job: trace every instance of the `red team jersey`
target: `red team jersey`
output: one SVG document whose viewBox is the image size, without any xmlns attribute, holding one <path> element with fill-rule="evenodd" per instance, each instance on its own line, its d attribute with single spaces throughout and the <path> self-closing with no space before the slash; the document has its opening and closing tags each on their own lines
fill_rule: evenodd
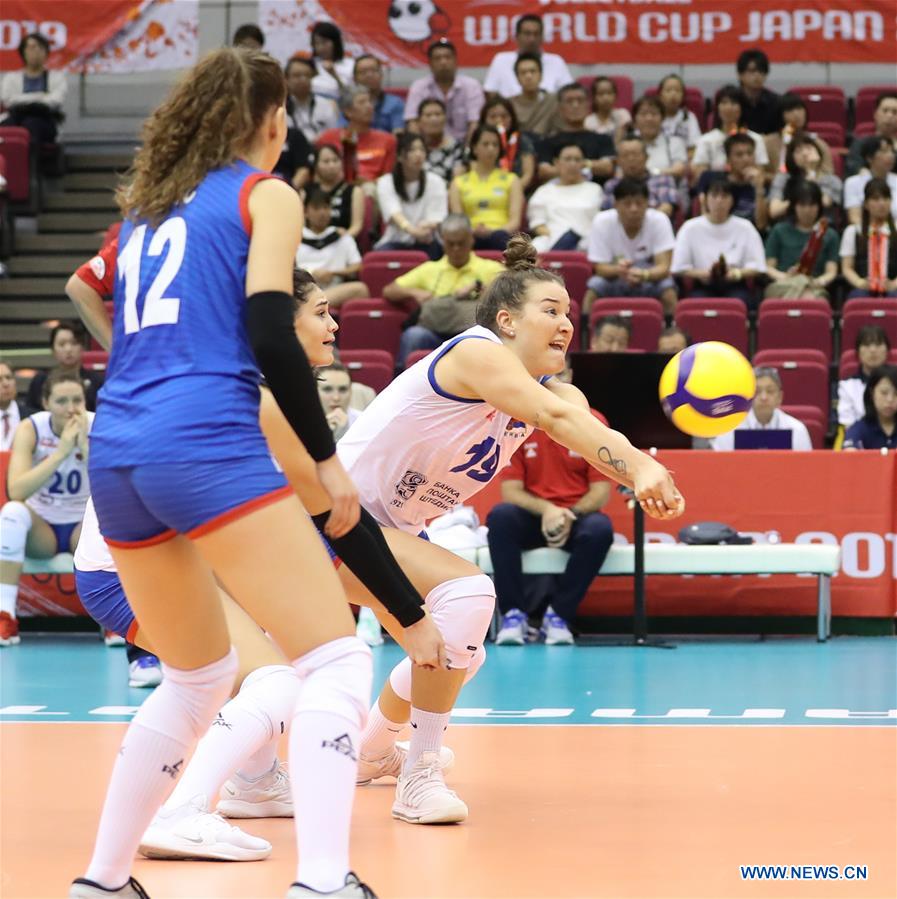
<svg viewBox="0 0 897 899">
<path fill-rule="evenodd" d="M 98 254 L 83 264 L 77 269 L 76 274 L 80 279 L 103 297 L 111 297 L 114 291 L 116 260 L 118 252 L 118 238 L 116 237 L 101 248 Z"/>
</svg>

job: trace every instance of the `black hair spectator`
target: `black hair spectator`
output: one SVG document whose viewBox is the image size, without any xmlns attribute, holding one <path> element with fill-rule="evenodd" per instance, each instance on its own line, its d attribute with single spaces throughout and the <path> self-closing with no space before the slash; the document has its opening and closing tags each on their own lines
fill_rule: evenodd
<svg viewBox="0 0 897 899">
<path fill-rule="evenodd" d="M 624 177 L 618 181 L 613 190 L 613 196 L 615 201 L 620 201 L 630 197 L 634 197 L 638 196 L 642 197 L 647 201 L 649 198 L 649 190 L 646 181 L 641 179 L 629 178 Z"/>
<path fill-rule="evenodd" d="M 870 374 L 863 394 L 864 416 L 848 428 L 844 440 L 843 448 L 847 450 L 897 448 L 897 366 L 889 365 L 882 365 Z"/>
<path fill-rule="evenodd" d="M 852 288 L 847 299 L 870 295 L 888 297 L 897 297 L 897 242 L 892 238 L 896 232 L 892 204 L 893 198 L 890 186 L 884 179 L 873 178 L 865 185 L 860 225 L 852 224 L 847 227 L 842 238 L 840 251 L 844 276 Z M 883 231 L 887 225 L 889 232 Z"/>
<path fill-rule="evenodd" d="M 233 47 L 240 47 L 251 49 L 259 50 L 263 48 L 265 43 L 265 36 L 261 29 L 256 25 L 251 23 L 247 23 L 238 27 L 234 33 L 232 43 Z"/>
<path fill-rule="evenodd" d="M 752 66 L 765 75 L 769 75 L 770 67 L 769 59 L 765 52 L 757 48 L 752 48 L 743 51 L 738 57 L 736 65 L 737 73 L 740 75 L 744 73 Z"/>
<path fill-rule="evenodd" d="M 435 41 L 431 42 L 427 49 L 427 56 L 431 61 L 434 51 L 441 49 L 447 49 L 455 56 L 457 56 L 457 49 L 453 42 L 446 38 L 440 38 Z"/>
<path fill-rule="evenodd" d="M 658 337 L 657 352 L 661 353 L 676 354 L 691 345 L 692 341 L 688 332 L 676 325 L 670 325 L 663 328 Z"/>
<path fill-rule="evenodd" d="M 624 352 L 628 349 L 632 333 L 631 321 L 626 317 L 616 314 L 608 314 L 598 318 L 595 322 L 590 340 L 589 350 L 593 352 Z"/>
<path fill-rule="evenodd" d="M 319 59 L 324 59 L 319 49 L 315 48 L 315 39 L 317 38 L 332 42 L 332 55 L 330 59 L 335 62 L 343 60 L 345 55 L 343 39 L 341 31 L 336 25 L 330 22 L 320 21 L 315 23 L 311 30 L 310 37 L 314 56 Z"/>
<path fill-rule="evenodd" d="M 720 116 L 719 109 L 720 104 L 724 99 L 738 104 L 740 108 L 739 116 L 735 124 L 739 127 L 743 126 L 745 109 L 746 104 L 744 95 L 742 90 L 734 85 L 725 85 L 716 93 L 714 101 L 714 110 L 713 127 L 720 128 L 724 125 Z"/>
<path fill-rule="evenodd" d="M 840 380 L 837 386 L 837 413 L 839 426 L 848 428 L 865 415 L 864 390 L 869 377 L 879 366 L 887 364 L 891 348 L 891 344 L 885 329 L 878 325 L 864 325 L 858 329 L 854 344 L 854 348 L 858 369 L 854 375 Z"/>
<path fill-rule="evenodd" d="M 32 32 L 22 37 L 17 48 L 17 51 L 23 63 L 27 63 L 25 50 L 29 41 L 33 41 L 37 43 L 42 47 L 45 54 L 49 56 L 51 52 L 51 45 L 49 41 L 45 36 L 38 32 Z"/>
<path fill-rule="evenodd" d="M 68 374 L 76 377 L 82 384 L 85 392 L 86 404 L 89 411 L 95 411 L 97 392 L 102 385 L 104 378 L 101 372 L 85 369 L 82 364 L 82 355 L 86 340 L 86 333 L 80 322 L 70 321 L 60 321 L 50 331 L 48 343 L 53 354 L 54 371 Z M 43 388 L 48 376 L 48 371 L 39 371 L 32 380 L 27 395 L 28 405 L 34 409 L 43 409 L 42 396 Z"/>
</svg>

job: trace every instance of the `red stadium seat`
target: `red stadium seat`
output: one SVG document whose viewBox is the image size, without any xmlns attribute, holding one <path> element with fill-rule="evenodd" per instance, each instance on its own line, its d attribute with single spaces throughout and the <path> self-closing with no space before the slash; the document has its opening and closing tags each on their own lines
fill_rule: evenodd
<svg viewBox="0 0 897 899">
<path fill-rule="evenodd" d="M 689 334 L 694 343 L 712 340 L 726 342 L 747 356 L 748 350 L 748 324 L 745 306 L 740 300 L 736 300 L 741 309 L 724 307 L 716 308 L 713 304 L 718 303 L 717 299 L 702 300 L 707 306 L 683 306 L 682 301 L 678 304 L 675 315 L 675 323 Z"/>
<path fill-rule="evenodd" d="M 825 314 L 831 315 L 831 308 L 829 302 L 825 299 L 813 297 L 806 297 L 795 299 L 790 299 L 772 297 L 761 300 L 760 311 L 770 311 L 774 309 L 796 309 L 808 311 L 813 310 L 821 312 Z"/>
<path fill-rule="evenodd" d="M 374 251 L 366 253 L 363 257 L 360 277 L 372 296 L 380 296 L 384 287 L 400 276 L 428 260 L 426 254 L 421 251 L 410 250 L 406 251 Z"/>
<path fill-rule="evenodd" d="M 845 142 L 846 129 L 840 122 L 830 121 L 820 121 L 812 123 L 809 130 L 827 143 L 830 148 L 838 147 L 839 148 L 844 146 Z"/>
<path fill-rule="evenodd" d="M 430 355 L 435 350 L 423 349 L 414 351 L 408 355 L 406 362 L 406 369 L 410 367 L 422 359 Z"/>
<path fill-rule="evenodd" d="M 846 98 L 842 88 L 829 85 L 809 85 L 790 88 L 789 92 L 799 95 L 805 102 L 807 109 L 809 130 L 815 130 L 816 122 L 836 122 L 846 129 L 847 122 L 846 111 Z"/>
<path fill-rule="evenodd" d="M 854 377 L 859 373 L 859 362 L 854 348 L 843 350 L 840 361 L 838 375 L 839 380 Z M 897 365 L 897 348 L 893 348 L 889 353 L 888 358 L 888 364 L 893 365 Z"/>
<path fill-rule="evenodd" d="M 3 126 L 0 129 L 0 154 L 5 158 L 8 199 L 14 203 L 27 203 L 31 193 L 30 135 L 27 129 L 19 127 Z"/>
<path fill-rule="evenodd" d="M 615 84 L 617 91 L 616 107 L 631 109 L 634 99 L 634 87 L 632 78 L 624 75 L 609 75 L 608 78 Z M 586 76 L 580 76 L 575 80 L 585 87 L 589 92 L 591 97 L 591 89 L 595 76 L 584 75 Z"/>
<path fill-rule="evenodd" d="M 867 85 L 858 90 L 855 101 L 855 118 L 856 126 L 854 130 L 855 135 L 862 136 L 859 131 L 859 125 L 872 124 L 876 100 L 879 95 L 886 92 L 893 92 L 895 88 L 893 83 L 889 84 Z M 869 133 L 874 133 L 874 127 Z"/>
<path fill-rule="evenodd" d="M 793 359 L 781 361 L 776 367 L 783 383 L 784 399 L 790 404 L 814 406 L 827 420 L 831 404 L 828 366 L 819 362 L 804 362 Z"/>
<path fill-rule="evenodd" d="M 340 353 L 340 361 L 350 369 L 356 365 L 382 365 L 394 367 L 394 358 L 392 354 L 385 350 L 381 349 L 356 349 L 352 350 L 346 350 Z"/>
<path fill-rule="evenodd" d="M 795 349 L 802 348 L 817 349 L 825 353 L 827 360 L 831 358 L 832 346 L 832 321 L 830 309 L 825 311 L 812 308 L 801 308 L 798 304 L 769 308 L 765 303 L 760 306 L 757 327 L 757 349 Z"/>
<path fill-rule="evenodd" d="M 857 333 L 863 325 L 877 325 L 883 328 L 888 336 L 892 348 L 897 347 L 897 303 L 893 299 L 871 298 L 855 298 L 847 301 L 842 312 L 841 333 L 841 345 L 843 349 L 854 349 Z"/>
<path fill-rule="evenodd" d="M 349 362 L 345 360 L 349 352 L 341 354 L 341 359 L 349 370 L 352 380 L 367 385 L 378 393 L 382 391 L 391 382 L 394 372 L 394 364 L 391 360 L 388 364 L 381 362 L 377 363 L 363 362 Z M 390 353 L 384 354 L 391 359 Z"/>
<path fill-rule="evenodd" d="M 408 87 L 388 87 L 383 89 L 384 93 L 395 95 L 404 101 L 407 99 Z"/>
<path fill-rule="evenodd" d="M 606 315 L 620 315 L 630 321 L 632 328 L 630 347 L 634 349 L 652 352 L 656 350 L 658 338 L 664 325 L 664 317 L 660 301 L 652 297 L 644 297 L 622 298 L 602 298 L 595 301 L 590 311 L 588 332 L 590 336 L 597 320 Z"/>
<path fill-rule="evenodd" d="M 109 355 L 105 350 L 100 349 L 96 350 L 86 350 L 82 352 L 82 365 L 85 369 L 96 370 L 103 370 L 107 367 Z"/>
<path fill-rule="evenodd" d="M 824 449 L 824 441 L 827 428 L 827 421 L 819 410 L 813 406 L 784 404 L 781 408 L 783 412 L 796 418 L 806 426 L 814 449 Z"/>
<path fill-rule="evenodd" d="M 848 151 L 847 147 L 843 146 L 830 146 L 832 156 L 833 170 L 835 175 L 839 178 L 844 179 L 845 162 Z"/>
<path fill-rule="evenodd" d="M 395 356 L 397 352 L 403 324 L 407 317 L 407 313 L 401 310 L 379 310 L 357 311 L 348 310 L 341 316 L 338 341 L 341 352 L 345 350 L 364 349 L 383 349 Z"/>
<path fill-rule="evenodd" d="M 481 258 L 487 259 L 503 263 L 504 259 L 503 251 L 499 250 L 485 249 L 475 250 L 475 255 Z"/>
<path fill-rule="evenodd" d="M 858 122 L 854 128 L 853 133 L 855 138 L 861 138 L 875 135 L 876 127 L 874 121 L 868 121 L 866 122 Z"/>
<path fill-rule="evenodd" d="M 366 298 L 355 299 L 344 302 L 338 309 L 332 311 L 332 314 L 337 313 L 343 315 L 350 310 L 354 312 L 375 310 L 386 311 L 393 311 L 404 308 L 402 304 L 397 304 L 379 297 L 368 297 Z"/>
<path fill-rule="evenodd" d="M 540 264 L 564 278 L 566 288 L 572 300 L 581 301 L 585 293 L 587 281 L 593 275 L 593 266 L 587 259 L 584 253 L 577 251 L 551 251 L 542 255 Z"/>
<path fill-rule="evenodd" d="M 828 365 L 828 360 L 825 354 L 821 350 L 815 349 L 801 348 L 803 349 L 768 349 L 755 352 L 752 361 L 754 367 L 765 366 L 777 367 L 787 362 L 814 362 L 824 365 Z"/>
</svg>

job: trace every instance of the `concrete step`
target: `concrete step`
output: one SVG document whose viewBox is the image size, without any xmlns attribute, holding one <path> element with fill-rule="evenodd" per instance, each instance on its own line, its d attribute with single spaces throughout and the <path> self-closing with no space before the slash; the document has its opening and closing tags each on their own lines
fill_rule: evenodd
<svg viewBox="0 0 897 899">
<path fill-rule="evenodd" d="M 85 234 L 64 234 L 60 233 L 42 234 L 33 234 L 21 233 L 16 235 L 15 244 L 16 258 L 20 258 L 24 255 L 39 254 L 43 255 L 56 254 L 77 254 L 82 256 L 83 261 L 95 254 L 100 246 L 101 240 L 100 236 L 91 233 Z"/>
<path fill-rule="evenodd" d="M 111 209 L 107 212 L 55 212 L 43 213 L 37 217 L 38 230 L 42 233 L 59 232 L 84 232 L 103 231 L 118 218 L 117 213 Z"/>
<path fill-rule="evenodd" d="M 10 275 L 15 277 L 26 276 L 40 276 L 63 275 L 68 277 L 93 254 L 62 255 L 29 255 L 15 256 L 8 260 L 7 264 Z"/>
<path fill-rule="evenodd" d="M 63 184 L 66 191 L 75 191 L 114 190 L 119 182 L 119 175 L 101 170 L 100 172 L 79 172 L 66 175 L 63 180 Z"/>
<path fill-rule="evenodd" d="M 113 193 L 109 191 L 73 191 L 63 193 L 47 194 L 44 199 L 44 207 L 47 212 L 88 211 L 111 211 L 117 214 L 118 209 Z"/>
<path fill-rule="evenodd" d="M 0 299 L 19 299 L 26 301 L 31 298 L 38 298 L 59 299 L 65 296 L 64 288 L 68 277 L 54 277 L 28 278 L 12 278 L 0 280 Z"/>
<path fill-rule="evenodd" d="M 129 168 L 133 160 L 133 153 L 113 153 L 109 154 L 91 153 L 73 153 L 66 156 L 66 171 L 70 173 L 91 171 L 120 172 Z"/>
<path fill-rule="evenodd" d="M 48 320 L 71 319 L 77 316 L 74 306 L 67 300 L 32 300 L 23 302 L 19 300 L 0 300 L 0 322 L 42 323 Z M 6 340 L 6 327 L 4 323 L 2 339 Z"/>
<path fill-rule="evenodd" d="M 2 343 L 3 347 L 20 346 L 31 346 L 48 343 L 50 329 L 47 325 L 31 324 L 4 324 L 2 331 Z"/>
<path fill-rule="evenodd" d="M 44 346 L 5 347 L 0 349 L 0 359 L 9 363 L 17 372 L 17 385 L 19 393 L 26 392 L 32 376 L 32 370 L 38 368 L 50 368 L 53 364 L 53 358 L 52 353 L 46 345 L 47 334 L 43 335 Z"/>
</svg>

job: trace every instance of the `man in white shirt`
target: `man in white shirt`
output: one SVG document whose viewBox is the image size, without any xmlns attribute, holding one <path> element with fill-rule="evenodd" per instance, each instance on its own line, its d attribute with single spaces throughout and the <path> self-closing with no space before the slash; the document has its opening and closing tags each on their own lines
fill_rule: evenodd
<svg viewBox="0 0 897 899">
<path fill-rule="evenodd" d="M 314 61 L 310 57 L 295 56 L 287 63 L 285 74 L 288 90 L 286 106 L 288 128 L 300 130 L 310 144 L 314 144 L 318 136 L 326 130 L 336 127 L 339 119 L 339 111 L 335 101 L 314 95 L 311 86 L 317 69 Z"/>
<path fill-rule="evenodd" d="M 740 430 L 792 430 L 792 450 L 808 451 L 812 449 L 812 443 L 806 426 L 798 419 L 784 412 L 780 408 L 783 398 L 781 378 L 775 367 L 756 367 L 754 371 L 757 385 L 756 393 L 751 410 L 745 419 L 735 430 L 714 438 L 711 442 L 711 449 L 726 451 L 734 449 L 734 432 Z"/>
<path fill-rule="evenodd" d="M 541 17 L 534 14 L 527 14 L 520 17 L 517 21 L 515 32 L 517 51 L 503 51 L 496 54 L 489 67 L 484 83 L 484 90 L 490 94 L 498 94 L 507 98 L 517 96 L 522 90 L 514 71 L 514 65 L 519 53 L 535 53 L 541 56 L 542 72 L 541 88 L 552 93 L 574 80 L 563 58 L 559 55 L 542 51 L 543 27 Z"/>
<path fill-rule="evenodd" d="M 649 197 L 648 186 L 641 180 L 622 178 L 614 188 L 614 209 L 598 212 L 593 221 L 589 237 L 587 254 L 596 274 L 589 280 L 584 304 L 587 311 L 596 297 L 653 296 L 660 300 L 667 315 L 674 312 L 678 297 L 674 281 L 670 275 L 670 266 L 675 240 L 669 218 L 660 211 L 648 208 Z"/>
</svg>

